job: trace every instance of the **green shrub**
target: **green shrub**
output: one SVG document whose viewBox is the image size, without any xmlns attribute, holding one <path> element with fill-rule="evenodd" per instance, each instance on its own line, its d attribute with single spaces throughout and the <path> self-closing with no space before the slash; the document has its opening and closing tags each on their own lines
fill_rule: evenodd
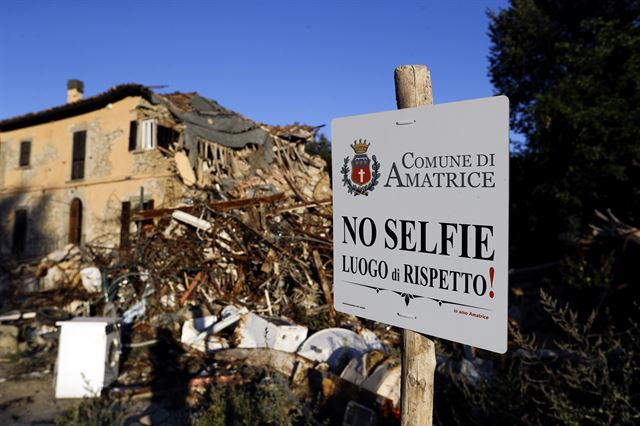
<svg viewBox="0 0 640 426">
<path fill-rule="evenodd" d="M 118 426 L 122 425 L 125 418 L 125 410 L 121 403 L 114 399 L 106 397 L 87 398 L 77 405 L 66 410 L 59 414 L 54 420 L 55 426 Z"/>
<path fill-rule="evenodd" d="M 639 310 L 629 316 L 631 325 L 627 330 L 618 330 L 607 322 L 607 312 L 595 310 L 586 318 L 581 318 L 567 305 L 562 305 L 545 292 L 541 291 L 541 304 L 560 331 L 551 341 L 539 342 L 535 335 L 523 335 L 517 327 L 510 327 L 511 340 L 519 350 L 511 351 L 501 358 L 502 365 L 493 379 L 472 385 L 452 375 L 454 386 L 462 396 L 463 406 L 451 415 L 460 423 L 515 424 L 547 425 L 552 424 L 577 425 L 593 424 L 620 425 L 631 425 L 640 423 L 640 329 L 633 319 L 638 317 Z M 594 325 L 598 322 L 602 323 L 598 331 Z"/>
<path fill-rule="evenodd" d="M 243 372 L 243 377 L 250 377 L 252 381 L 241 384 L 214 384 L 208 394 L 208 407 L 196 423 L 197 426 L 250 425 L 290 425 L 303 423 L 302 407 L 292 394 L 284 377 L 278 373 L 265 370 L 255 370 L 251 372 Z"/>
</svg>

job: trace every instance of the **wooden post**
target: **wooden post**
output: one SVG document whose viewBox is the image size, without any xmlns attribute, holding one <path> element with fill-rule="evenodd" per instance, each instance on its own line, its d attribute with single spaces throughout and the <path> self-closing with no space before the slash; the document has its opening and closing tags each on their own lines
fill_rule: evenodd
<svg viewBox="0 0 640 426">
<path fill-rule="evenodd" d="M 403 330 L 402 343 L 401 407 L 401 425 L 431 426 L 433 419 L 433 408 L 434 378 L 436 363 L 434 342 L 421 334 L 408 330 Z M 397 105 L 398 109 L 414 107 L 424 105 L 433 104 L 432 86 L 429 71 L 425 65 L 405 65 L 395 68 L 395 85 Z"/>
</svg>

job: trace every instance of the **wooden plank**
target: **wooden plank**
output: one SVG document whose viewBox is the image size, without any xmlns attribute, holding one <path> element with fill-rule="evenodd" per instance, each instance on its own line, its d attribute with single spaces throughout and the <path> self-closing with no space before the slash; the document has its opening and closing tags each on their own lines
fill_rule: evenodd
<svg viewBox="0 0 640 426">
<path fill-rule="evenodd" d="M 436 366 L 435 347 L 434 342 L 421 334 L 404 329 L 402 339 L 402 365 L 401 388 L 401 426 L 411 425 L 428 426 L 432 425 L 433 414 L 434 375 Z M 430 73 L 425 65 L 404 65 L 396 68 L 395 73 L 396 101 L 398 109 L 409 108 L 424 105 L 433 104 L 433 99 Z"/>
<path fill-rule="evenodd" d="M 203 274 L 202 272 L 198 272 L 186 291 L 181 298 L 179 302 L 181 306 L 185 306 L 184 305 L 196 287 L 203 279 Z"/>
<path fill-rule="evenodd" d="M 225 211 L 240 208 L 244 208 L 263 203 L 268 204 L 272 204 L 282 200 L 286 197 L 284 193 L 278 193 L 268 196 L 233 200 L 209 203 L 208 206 L 215 211 Z M 133 217 L 134 220 L 139 220 L 170 215 L 174 211 L 179 210 L 188 213 L 190 213 L 196 208 L 191 206 L 182 207 L 159 209 L 137 212 Z"/>
<path fill-rule="evenodd" d="M 321 286 L 324 293 L 326 302 L 329 306 L 329 314 L 332 322 L 335 322 L 335 311 L 333 299 L 332 290 L 328 280 L 325 273 L 323 264 L 321 260 L 319 252 L 314 249 L 312 253 L 320 281 Z"/>
</svg>

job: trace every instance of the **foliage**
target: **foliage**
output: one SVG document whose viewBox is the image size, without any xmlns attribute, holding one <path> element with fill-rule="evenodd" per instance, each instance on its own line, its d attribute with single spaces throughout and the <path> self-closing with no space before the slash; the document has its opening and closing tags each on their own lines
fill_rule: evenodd
<svg viewBox="0 0 640 426">
<path fill-rule="evenodd" d="M 605 0 L 598 2 L 585 1 L 512 0 L 509 8 L 489 13 L 492 45 L 489 58 L 491 79 L 497 91 L 510 97 L 512 129 L 526 136 L 526 143 L 519 154 L 512 159 L 512 239 L 528 242 L 513 249 L 517 252 L 552 254 L 558 234 L 565 233 L 572 237 L 584 230 L 594 208 L 610 208 L 633 223 L 640 219 L 640 81 L 640 3 L 636 0 Z"/>
<path fill-rule="evenodd" d="M 54 420 L 55 426 L 118 426 L 123 424 L 125 417 L 125 410 L 122 404 L 116 400 L 104 395 L 103 397 L 90 398 L 84 399 L 81 403 L 62 412 Z"/>
<path fill-rule="evenodd" d="M 214 384 L 209 393 L 209 406 L 197 422 L 197 426 L 250 425 L 283 425 L 304 424 L 302 408 L 291 392 L 284 377 L 277 373 L 264 370 L 250 371 L 243 372 L 243 377 L 251 377 L 251 382 L 240 384 Z"/>
<path fill-rule="evenodd" d="M 575 288 L 580 288 L 597 287 L 605 289 L 610 288 L 613 278 L 613 268 L 615 259 L 613 251 L 601 255 L 597 258 L 589 258 L 579 253 L 571 257 L 568 256 L 563 259 L 561 267 L 562 281 L 565 285 Z"/>
<path fill-rule="evenodd" d="M 318 155 L 326 162 L 327 166 L 326 170 L 331 174 L 331 142 L 324 134 L 320 133 L 314 141 L 308 142 L 305 146 L 305 150 L 308 154 L 313 155 Z"/>
<path fill-rule="evenodd" d="M 632 425 L 640 423 L 640 395 L 639 391 L 640 365 L 640 330 L 635 322 L 625 331 L 618 331 L 606 324 L 596 332 L 598 317 L 606 321 L 606 313 L 595 310 L 585 319 L 581 318 L 567 305 L 562 305 L 545 292 L 541 290 L 541 303 L 559 331 L 553 342 L 540 343 L 534 335 L 523 335 L 516 326 L 510 328 L 513 343 L 520 349 L 507 355 L 499 375 L 490 381 L 471 386 L 462 380 L 454 378 L 456 386 L 468 405 L 457 412 L 457 421 L 499 424 L 532 424 L 536 425 L 559 424 L 575 425 L 596 424 Z"/>
</svg>

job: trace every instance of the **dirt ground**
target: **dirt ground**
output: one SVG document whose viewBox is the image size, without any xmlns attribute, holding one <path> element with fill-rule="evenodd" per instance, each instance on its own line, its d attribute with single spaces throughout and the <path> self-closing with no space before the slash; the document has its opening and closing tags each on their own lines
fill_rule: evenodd
<svg viewBox="0 0 640 426">
<path fill-rule="evenodd" d="M 54 399 L 53 378 L 51 373 L 37 378 L 9 380 L 0 383 L 0 424 L 5 425 L 52 425 L 57 413 L 78 403 L 76 400 L 58 400 Z"/>
<path fill-rule="evenodd" d="M 81 399 L 58 399 L 54 398 L 53 373 L 40 374 L 8 379 L 6 374 L 9 370 L 9 365 L 7 361 L 0 360 L 0 426 L 38 426 L 53 425 L 55 417 L 65 410 L 81 403 Z M 131 426 L 143 424 L 162 424 L 162 418 L 166 416 L 161 408 L 153 406 L 147 399 L 128 403 L 126 419 L 124 425 Z"/>
</svg>

